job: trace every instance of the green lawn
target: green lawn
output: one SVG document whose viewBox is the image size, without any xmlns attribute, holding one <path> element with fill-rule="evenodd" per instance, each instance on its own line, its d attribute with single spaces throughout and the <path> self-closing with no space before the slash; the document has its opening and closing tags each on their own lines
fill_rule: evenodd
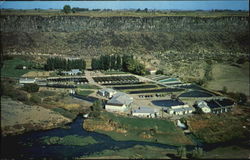
<svg viewBox="0 0 250 160">
<path fill-rule="evenodd" d="M 94 92 L 95 91 L 89 90 L 79 90 L 81 91 L 77 91 L 77 93 L 78 95 L 87 96 Z"/>
<path fill-rule="evenodd" d="M 168 120 L 156 119 L 127 117 L 115 115 L 111 113 L 107 112 L 102 112 L 99 119 L 91 119 L 85 120 L 85 126 L 92 128 L 97 132 L 109 135 L 111 137 L 116 140 L 130 140 L 141 141 L 156 142 L 165 144 L 169 144 L 178 146 L 187 144 L 191 145 L 192 143 L 183 133 L 181 129 L 177 128 L 174 123 Z M 100 129 L 104 126 L 108 128 L 115 125 L 116 130 L 110 130 Z M 122 132 L 125 130 L 127 132 Z"/>
<path fill-rule="evenodd" d="M 1 76 L 4 77 L 19 77 L 26 73 L 30 72 L 31 71 L 37 71 L 34 69 L 24 69 L 26 70 L 20 69 L 15 69 L 16 66 L 21 65 L 27 66 L 34 65 L 34 63 L 30 61 L 27 61 L 19 58 L 15 58 L 11 60 L 5 60 L 4 63 L 3 68 L 1 68 Z"/>
<path fill-rule="evenodd" d="M 84 85 L 79 85 L 78 88 L 83 89 L 99 89 L 101 88 L 95 85 L 83 84 Z"/>
</svg>

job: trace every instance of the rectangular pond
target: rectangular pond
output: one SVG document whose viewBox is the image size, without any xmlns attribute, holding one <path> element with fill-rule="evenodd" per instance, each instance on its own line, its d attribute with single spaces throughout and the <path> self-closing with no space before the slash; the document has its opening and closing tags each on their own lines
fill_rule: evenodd
<svg viewBox="0 0 250 160">
<path fill-rule="evenodd" d="M 176 100 L 155 100 L 151 101 L 154 105 L 162 107 L 168 107 L 180 105 L 184 105 L 184 103 L 180 101 Z"/>
<path fill-rule="evenodd" d="M 129 94 L 134 94 L 149 93 L 155 93 L 170 92 L 177 92 L 182 91 L 185 89 L 173 88 L 161 88 L 163 89 L 148 90 L 144 90 L 134 91 L 130 91 Z"/>
</svg>

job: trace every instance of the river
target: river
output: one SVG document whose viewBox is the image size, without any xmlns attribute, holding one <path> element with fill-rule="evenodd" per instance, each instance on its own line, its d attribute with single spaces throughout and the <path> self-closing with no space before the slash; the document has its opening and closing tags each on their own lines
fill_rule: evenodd
<svg viewBox="0 0 250 160">
<path fill-rule="evenodd" d="M 71 123 L 67 125 L 67 128 L 58 128 L 49 130 L 41 131 L 34 131 L 25 133 L 20 135 L 12 136 L 1 137 L 1 146 L 2 150 L 1 154 L 1 158 L 29 159 L 32 158 L 36 159 L 47 158 L 54 158 L 58 159 L 78 157 L 86 155 L 90 155 L 96 152 L 100 152 L 107 149 L 115 150 L 124 149 L 132 147 L 136 145 L 146 145 L 159 147 L 163 148 L 174 149 L 178 148 L 175 146 L 150 142 L 136 141 L 117 141 L 106 135 L 94 132 L 90 132 L 83 129 L 83 124 L 84 118 L 82 118 L 82 115 L 78 115 L 76 119 Z M 85 146 L 61 145 L 48 145 L 41 143 L 40 138 L 47 136 L 52 137 L 52 136 L 63 137 L 70 135 L 76 135 L 84 137 L 90 136 L 94 138 L 98 143 L 94 144 L 90 144 Z M 224 146 L 228 146 L 241 141 L 235 140 L 230 142 L 213 144 L 206 144 L 202 143 L 192 135 L 188 135 L 198 146 L 202 146 L 205 151 L 207 151 L 219 147 Z M 191 150 L 196 146 L 186 146 L 187 150 Z"/>
<path fill-rule="evenodd" d="M 77 157 L 85 155 L 89 155 L 95 152 L 100 152 L 106 149 L 112 149 L 112 150 L 129 148 L 135 145 L 146 145 L 155 146 L 159 147 L 164 148 L 176 149 L 178 147 L 169 145 L 150 142 L 134 141 L 117 141 L 113 139 L 106 135 L 94 132 L 90 132 L 83 129 L 82 125 L 84 120 L 80 114 L 73 122 L 67 125 L 70 128 L 58 128 L 49 130 L 41 131 L 34 131 L 25 133 L 20 135 L 12 136 L 2 137 L 2 150 L 1 157 L 4 158 L 28 159 L 31 158 L 43 158 L 47 157 L 60 159 L 63 158 L 68 158 Z M 92 144 L 84 146 L 60 145 L 46 145 L 42 143 L 39 139 L 46 136 L 54 136 L 63 137 L 68 135 L 76 135 L 84 137 L 90 136 L 94 138 L 98 143 L 96 144 Z M 187 146 L 188 149 L 192 149 L 194 146 Z"/>
</svg>

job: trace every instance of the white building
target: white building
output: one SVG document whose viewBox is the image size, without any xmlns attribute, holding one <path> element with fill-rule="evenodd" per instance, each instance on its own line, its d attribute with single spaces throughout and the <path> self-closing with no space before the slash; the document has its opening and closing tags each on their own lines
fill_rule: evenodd
<svg viewBox="0 0 250 160">
<path fill-rule="evenodd" d="M 119 93 L 114 94 L 112 98 L 109 101 L 108 99 L 106 106 L 105 104 L 105 108 L 107 111 L 114 112 L 123 112 L 127 111 L 130 107 L 132 102 L 133 102 L 133 98 L 126 94 L 121 92 L 117 92 Z"/>
<path fill-rule="evenodd" d="M 210 108 L 205 101 L 197 101 L 196 103 L 198 108 L 204 113 L 211 113 L 211 109 Z"/>
<path fill-rule="evenodd" d="M 172 106 L 167 109 L 167 112 L 170 114 L 180 115 L 189 114 L 193 112 L 194 110 L 195 109 L 186 104 L 185 104 L 183 105 Z"/>
<path fill-rule="evenodd" d="M 111 98 L 114 94 L 118 93 L 116 91 L 110 88 L 105 88 L 100 90 L 99 89 L 98 94 L 104 97 Z"/>
<path fill-rule="evenodd" d="M 62 73 L 66 75 L 77 75 L 83 73 L 78 69 L 71 69 L 71 71 L 63 71 Z"/>
<path fill-rule="evenodd" d="M 160 112 L 155 110 L 155 109 L 147 107 L 138 107 L 138 108 L 132 111 L 132 114 L 133 116 L 142 117 L 155 118 L 157 114 L 158 113 Z"/>
<path fill-rule="evenodd" d="M 19 81 L 20 84 L 31 84 L 36 82 L 36 79 L 34 78 L 20 78 Z"/>
</svg>

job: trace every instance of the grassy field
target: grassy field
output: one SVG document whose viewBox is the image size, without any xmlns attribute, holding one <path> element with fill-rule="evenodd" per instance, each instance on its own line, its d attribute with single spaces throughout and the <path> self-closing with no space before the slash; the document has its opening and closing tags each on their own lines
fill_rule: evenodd
<svg viewBox="0 0 250 160">
<path fill-rule="evenodd" d="M 250 96 L 249 87 L 249 62 L 245 62 L 244 64 L 239 65 L 239 67 L 234 66 L 230 65 L 222 64 L 216 64 L 212 66 L 212 80 L 208 82 L 206 86 L 210 89 L 217 90 L 222 90 L 224 86 L 225 87 L 226 87 L 228 92 L 238 92 L 243 93 L 249 96 Z"/>
<path fill-rule="evenodd" d="M 73 13 L 67 14 L 64 13 L 60 10 L 2 10 L 1 13 L 3 15 L 33 15 L 54 16 L 64 15 L 71 16 L 81 16 L 102 17 L 109 17 L 118 16 L 139 17 L 147 17 L 168 16 L 182 16 L 203 17 L 211 17 L 232 16 L 248 16 L 248 12 L 240 11 L 221 11 L 217 12 L 207 11 L 147 11 L 149 12 L 142 11 L 138 12 L 130 10 L 130 11 L 121 10 L 113 11 L 86 11 Z"/>
<path fill-rule="evenodd" d="M 1 68 L 1 77 L 19 77 L 26 73 L 27 73 L 31 71 L 37 71 L 34 69 L 24 69 L 26 70 L 20 69 L 15 69 L 16 66 L 21 65 L 26 66 L 30 66 L 34 65 L 34 63 L 30 61 L 24 60 L 19 58 L 15 58 L 10 60 L 5 60 L 4 63 L 3 68 Z"/>
<path fill-rule="evenodd" d="M 83 137 L 75 135 L 67 135 L 69 136 L 59 137 L 42 137 L 41 139 L 42 143 L 49 145 L 57 144 L 66 145 L 83 146 L 91 144 L 94 144 L 98 142 L 90 136 L 86 137 Z"/>
<path fill-rule="evenodd" d="M 84 157 L 79 158 L 79 159 L 84 158 L 84 159 L 95 158 L 99 158 L 110 159 L 114 158 L 121 159 L 135 159 L 139 158 L 148 159 L 167 159 L 171 158 L 166 155 L 169 154 L 176 154 L 176 150 L 170 149 L 165 149 L 157 147 L 151 146 L 145 146 L 137 145 L 135 146 L 130 148 L 117 150 L 105 150 L 101 152 L 95 153 L 91 155 Z"/>
<path fill-rule="evenodd" d="M 246 120 L 249 119 L 249 114 L 250 112 L 249 107 L 238 106 L 234 108 L 232 112 L 225 113 L 217 115 L 213 114 L 209 114 L 195 115 L 191 117 L 188 117 L 187 120 L 189 127 L 190 131 L 194 133 L 194 135 L 195 135 L 202 140 L 207 143 L 213 143 L 226 142 L 234 139 L 247 138 L 250 133 L 249 126 L 249 122 Z"/>
<path fill-rule="evenodd" d="M 248 148 L 243 148 L 236 146 L 230 146 L 228 147 L 220 147 L 206 153 L 203 158 L 208 159 L 249 159 L 250 153 L 250 149 Z"/>
<path fill-rule="evenodd" d="M 95 91 L 89 90 L 81 90 L 77 91 L 77 93 L 78 95 L 87 96 L 94 92 Z"/>
<path fill-rule="evenodd" d="M 134 118 L 115 115 L 111 113 L 106 112 L 102 112 L 99 119 L 89 119 L 85 120 L 84 125 L 85 129 L 94 131 L 109 135 L 116 140 L 129 140 L 142 141 L 155 142 L 174 145 L 178 146 L 181 145 L 190 145 L 193 143 L 183 134 L 182 130 L 176 127 L 173 122 L 166 120 L 155 119 L 139 118 Z"/>
<path fill-rule="evenodd" d="M 85 84 L 82 85 L 79 85 L 78 88 L 83 89 L 99 89 L 101 88 L 95 85 Z"/>
</svg>

